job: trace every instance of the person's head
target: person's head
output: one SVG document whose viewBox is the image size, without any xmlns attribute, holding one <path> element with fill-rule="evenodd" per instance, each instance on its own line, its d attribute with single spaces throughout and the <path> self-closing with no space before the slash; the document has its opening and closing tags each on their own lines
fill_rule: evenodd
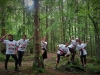
<svg viewBox="0 0 100 75">
<path fill-rule="evenodd" d="M 72 39 L 74 39 L 74 36 L 72 36 Z"/>
<path fill-rule="evenodd" d="M 13 40 L 13 35 L 9 34 L 8 37 L 9 40 Z"/>
<path fill-rule="evenodd" d="M 77 42 L 80 44 L 83 42 L 81 40 Z"/>
<path fill-rule="evenodd" d="M 67 41 L 65 44 L 66 47 L 69 45 Z"/>
<path fill-rule="evenodd" d="M 76 38 L 76 42 L 80 41 L 79 40 L 79 38 Z"/>
<path fill-rule="evenodd" d="M 24 35 L 21 37 L 25 40 L 27 37 L 28 36 Z"/>
<path fill-rule="evenodd" d="M 46 37 L 43 37 L 42 40 L 45 41 L 46 41 Z"/>
</svg>

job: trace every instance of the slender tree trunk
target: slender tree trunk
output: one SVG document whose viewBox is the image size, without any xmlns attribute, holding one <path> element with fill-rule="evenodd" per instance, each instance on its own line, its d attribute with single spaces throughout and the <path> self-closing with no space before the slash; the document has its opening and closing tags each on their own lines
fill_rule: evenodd
<svg viewBox="0 0 100 75">
<path fill-rule="evenodd" d="M 43 61 L 41 53 L 41 49 L 40 38 L 40 29 L 39 16 L 39 0 L 34 0 L 34 11 L 35 9 L 34 14 L 34 27 L 35 25 L 34 38 L 35 46 L 34 55 L 33 68 L 35 70 L 37 70 L 37 68 L 42 68 L 43 70 L 44 66 Z"/>
<path fill-rule="evenodd" d="M 1 9 L 2 18 L 1 19 L 1 24 L 2 28 L 1 32 L 1 36 L 4 36 L 6 34 L 5 25 L 5 15 L 6 15 L 4 6 L 2 6 Z M 1 53 L 5 54 L 6 49 L 5 44 L 2 43 L 1 46 Z"/>
<path fill-rule="evenodd" d="M 48 27 L 48 16 L 46 16 L 46 30 Z M 47 43 L 49 42 L 48 39 L 48 32 L 46 35 L 46 39 Z M 48 5 L 46 5 L 46 13 L 48 13 Z M 48 43 L 47 45 L 47 51 L 48 49 Z"/>
<path fill-rule="evenodd" d="M 90 14 L 88 15 L 92 22 L 94 27 L 95 36 L 95 40 L 96 44 L 95 42 L 96 46 L 96 56 L 97 60 L 99 60 L 100 62 L 100 41 L 99 43 L 100 39 L 100 32 L 98 23 L 94 21 L 94 20 L 91 16 Z"/>
<path fill-rule="evenodd" d="M 23 21 L 22 32 L 23 36 L 25 33 L 25 1 L 23 0 Z"/>
</svg>

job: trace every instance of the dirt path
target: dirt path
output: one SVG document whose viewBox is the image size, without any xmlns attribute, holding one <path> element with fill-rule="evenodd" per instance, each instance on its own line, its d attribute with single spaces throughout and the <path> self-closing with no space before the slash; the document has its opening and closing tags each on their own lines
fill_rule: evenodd
<svg viewBox="0 0 100 75">
<path fill-rule="evenodd" d="M 21 72 L 15 72 L 14 69 L 14 62 L 10 62 L 8 63 L 9 73 L 6 73 L 4 70 L 4 62 L 0 62 L 0 75 L 34 75 L 33 71 L 32 70 L 32 65 L 33 61 L 31 60 L 27 61 L 23 61 L 22 63 L 22 67 L 20 69 Z M 58 70 L 54 70 L 55 62 L 56 64 L 55 58 L 56 60 L 56 54 L 54 53 L 48 53 L 48 59 L 44 61 L 45 67 L 45 73 L 40 73 L 36 75 L 84 75 L 82 74 L 78 74 L 70 72 L 63 72 Z"/>
</svg>

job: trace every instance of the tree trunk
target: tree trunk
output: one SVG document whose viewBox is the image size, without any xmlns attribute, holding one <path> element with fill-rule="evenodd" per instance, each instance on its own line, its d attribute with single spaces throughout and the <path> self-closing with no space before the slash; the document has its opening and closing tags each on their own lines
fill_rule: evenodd
<svg viewBox="0 0 100 75">
<path fill-rule="evenodd" d="M 23 21 L 22 32 L 23 36 L 25 33 L 25 4 L 24 0 L 23 1 Z"/>
<path fill-rule="evenodd" d="M 1 32 L 1 36 L 4 36 L 6 34 L 5 25 L 5 13 L 6 15 L 5 10 L 3 5 L 1 8 L 2 19 L 1 20 L 2 31 Z M 4 54 L 5 54 L 6 48 L 5 44 L 2 43 L 1 46 L 1 53 Z"/>
<path fill-rule="evenodd" d="M 48 16 L 46 16 L 46 30 L 48 27 Z M 48 5 L 46 5 L 46 15 L 48 12 Z M 46 41 L 49 42 L 48 39 L 48 32 L 46 35 Z M 47 51 L 48 49 L 48 43 L 47 45 Z"/>
<path fill-rule="evenodd" d="M 95 36 L 95 40 L 96 44 L 95 42 L 96 46 L 96 56 L 97 60 L 99 60 L 100 62 L 100 32 L 98 23 L 94 21 L 94 20 L 89 13 L 88 15 L 92 22 L 94 27 Z"/>
<path fill-rule="evenodd" d="M 39 0 L 34 0 L 34 11 L 35 9 L 34 14 L 34 27 L 35 25 L 34 38 L 35 46 L 34 55 L 33 68 L 33 70 L 37 70 L 37 68 L 40 69 L 40 68 L 43 69 L 44 67 L 43 61 L 41 53 L 41 49 L 40 45 L 41 47 L 40 40 L 40 30 L 39 17 Z"/>
</svg>

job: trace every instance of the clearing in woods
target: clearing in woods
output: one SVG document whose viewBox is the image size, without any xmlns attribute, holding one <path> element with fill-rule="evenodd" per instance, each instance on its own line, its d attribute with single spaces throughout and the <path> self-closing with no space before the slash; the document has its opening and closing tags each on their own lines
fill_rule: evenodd
<svg viewBox="0 0 100 75">
<path fill-rule="evenodd" d="M 33 60 L 32 59 L 32 55 L 28 56 L 24 56 L 23 62 L 22 63 L 22 67 L 20 68 L 20 72 L 15 72 L 14 69 L 14 62 L 8 62 L 8 65 L 9 73 L 6 73 L 4 70 L 4 62 L 0 62 L 0 75 L 35 75 L 35 73 L 34 72 L 33 70 L 32 72 L 32 66 Z M 58 68 L 61 68 L 57 70 L 54 70 L 54 68 L 56 61 L 56 53 L 48 53 L 48 59 L 47 59 L 44 61 L 45 65 L 45 72 L 44 73 L 40 73 L 36 74 L 37 75 L 91 75 L 85 72 L 80 73 L 65 71 L 64 71 L 59 70 L 64 68 L 59 67 L 62 65 L 60 64 L 59 63 Z M 62 63 L 61 60 L 60 63 Z"/>
</svg>

